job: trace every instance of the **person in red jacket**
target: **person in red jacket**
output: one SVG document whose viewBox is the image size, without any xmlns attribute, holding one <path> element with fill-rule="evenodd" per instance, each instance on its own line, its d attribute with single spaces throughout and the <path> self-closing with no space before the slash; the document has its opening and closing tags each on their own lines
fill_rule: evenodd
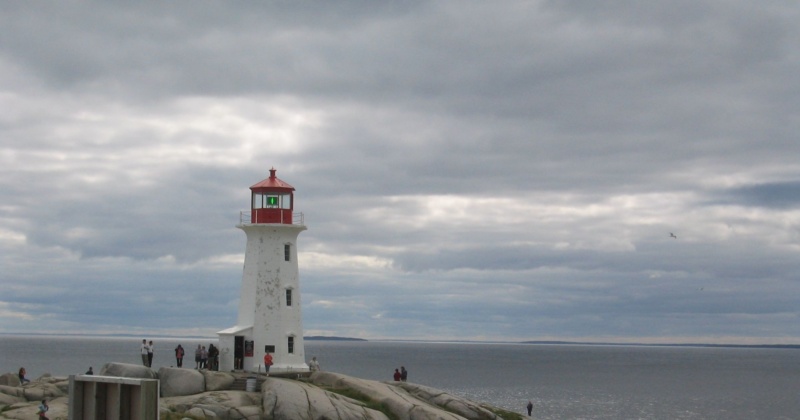
<svg viewBox="0 0 800 420">
<path fill-rule="evenodd" d="M 267 374 L 268 377 L 269 375 L 270 366 L 273 364 L 273 359 L 270 353 L 266 353 L 264 357 L 264 362 L 265 370 Z"/>
<path fill-rule="evenodd" d="M 400 381 L 402 376 L 399 370 L 400 369 L 395 369 L 394 376 L 393 375 L 394 381 Z"/>
<path fill-rule="evenodd" d="M 175 349 L 175 354 L 177 367 L 182 367 L 183 358 L 185 353 L 185 352 L 181 344 L 179 344 Z"/>
</svg>

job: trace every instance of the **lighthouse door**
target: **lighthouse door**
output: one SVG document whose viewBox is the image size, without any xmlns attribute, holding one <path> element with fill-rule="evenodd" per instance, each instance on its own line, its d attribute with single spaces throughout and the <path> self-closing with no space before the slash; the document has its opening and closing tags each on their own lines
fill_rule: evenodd
<svg viewBox="0 0 800 420">
<path fill-rule="evenodd" d="M 234 336 L 234 370 L 242 370 L 244 367 L 244 362 L 245 336 Z"/>
</svg>

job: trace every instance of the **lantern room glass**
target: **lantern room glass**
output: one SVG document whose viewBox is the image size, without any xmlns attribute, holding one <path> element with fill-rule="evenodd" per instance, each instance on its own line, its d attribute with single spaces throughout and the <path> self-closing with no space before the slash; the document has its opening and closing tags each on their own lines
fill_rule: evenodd
<svg viewBox="0 0 800 420">
<path fill-rule="evenodd" d="M 252 198 L 252 209 L 264 209 L 268 208 L 277 209 L 292 209 L 291 198 L 291 194 L 263 193 L 253 193 Z"/>
</svg>

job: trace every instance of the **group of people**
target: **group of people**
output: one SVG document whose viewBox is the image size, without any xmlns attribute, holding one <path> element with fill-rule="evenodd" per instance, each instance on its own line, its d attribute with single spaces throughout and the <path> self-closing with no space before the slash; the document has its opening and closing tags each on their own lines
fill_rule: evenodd
<svg viewBox="0 0 800 420">
<path fill-rule="evenodd" d="M 154 354 L 154 345 L 152 340 L 148 343 L 146 339 L 143 338 L 140 350 L 143 365 L 146 367 L 152 367 L 152 362 Z"/>
<path fill-rule="evenodd" d="M 394 381 L 399 381 L 406 382 L 407 380 L 408 373 L 404 366 L 401 366 L 400 369 L 395 369 L 395 371 L 393 377 Z"/>
<path fill-rule="evenodd" d="M 200 369 L 219 370 L 219 349 L 212 344 L 210 344 L 207 350 L 205 346 L 198 345 L 195 351 L 195 359 L 196 365 L 195 369 Z M 180 357 L 178 360 L 178 367 L 182 367 L 182 360 L 184 351 L 180 344 L 176 349 L 176 358 Z"/>
<path fill-rule="evenodd" d="M 210 344 L 207 350 L 205 346 L 198 344 L 195 353 L 195 369 L 200 369 L 219 370 L 219 349 L 214 344 Z M 152 339 L 150 342 L 143 338 L 140 351 L 143 365 L 151 368 L 154 354 L 154 345 Z M 176 367 L 183 367 L 183 361 L 186 351 L 179 343 L 175 349 Z M 320 370 L 320 365 L 315 356 L 309 363 L 309 367 L 312 372 Z M 402 372 L 396 371 L 396 380 L 406 380 L 407 373 L 404 367 L 401 367 Z M 271 355 L 269 355 L 270 362 L 268 365 L 265 354 L 265 365 L 268 373 L 268 368 L 271 364 Z M 20 368 L 20 380 L 23 381 L 24 375 L 24 368 Z M 397 378 L 397 374 L 401 375 L 402 379 Z M 88 371 L 87 374 L 92 374 Z"/>
<path fill-rule="evenodd" d="M 205 346 L 199 345 L 195 351 L 195 360 L 196 364 L 195 369 L 203 369 L 218 370 L 219 366 L 219 349 L 212 344 L 210 344 L 207 350 Z M 152 368 L 152 364 L 154 353 L 154 345 L 152 339 L 150 342 L 143 338 L 140 351 L 143 365 Z M 174 349 L 177 367 L 183 367 L 183 361 L 186 351 L 179 343 L 178 346 Z"/>
<path fill-rule="evenodd" d="M 49 410 L 49 407 L 46 400 L 44 398 L 38 408 L 37 414 L 40 419 L 49 420 L 45 413 Z M 20 386 L 30 382 L 31 381 L 25 377 L 27 373 L 25 367 L 20 367 L 18 373 L 18 377 L 20 381 Z"/>
</svg>

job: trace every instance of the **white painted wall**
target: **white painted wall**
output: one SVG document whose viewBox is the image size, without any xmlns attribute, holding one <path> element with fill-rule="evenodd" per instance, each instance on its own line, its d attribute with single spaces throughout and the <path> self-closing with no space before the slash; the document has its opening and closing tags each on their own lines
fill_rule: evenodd
<svg viewBox="0 0 800 420">
<path fill-rule="evenodd" d="M 303 225 L 273 224 L 246 224 L 237 226 L 247 235 L 247 242 L 241 288 L 241 294 L 236 327 L 220 332 L 220 370 L 230 370 L 233 366 L 233 335 L 245 335 L 245 339 L 254 341 L 254 356 L 244 358 L 244 370 L 254 372 L 262 370 L 265 345 L 275 346 L 271 371 L 307 371 L 308 367 L 305 361 L 301 304 L 297 250 L 297 236 L 307 228 Z M 288 341 L 289 336 L 294 337 L 294 352 L 289 354 Z M 284 248 L 286 244 L 290 245 L 290 261 L 285 261 Z M 286 289 L 291 290 L 291 306 L 287 306 L 286 297 Z M 241 330 L 241 333 L 231 334 L 232 330 Z"/>
</svg>

